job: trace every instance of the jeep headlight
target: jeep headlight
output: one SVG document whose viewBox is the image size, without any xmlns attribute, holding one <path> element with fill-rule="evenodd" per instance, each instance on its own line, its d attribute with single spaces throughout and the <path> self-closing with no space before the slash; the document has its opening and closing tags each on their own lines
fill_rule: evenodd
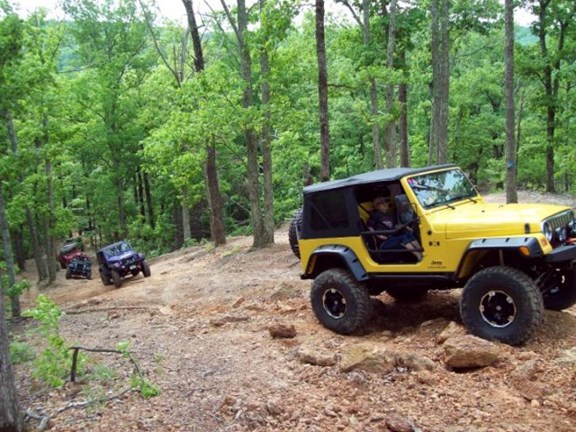
<svg viewBox="0 0 576 432">
<path fill-rule="evenodd" d="M 576 237 L 576 222 L 575 220 L 571 220 L 568 225 L 569 235 L 571 237 Z"/>
<path fill-rule="evenodd" d="M 552 242 L 554 234 L 549 224 L 549 223 L 546 222 L 542 224 L 542 231 L 544 235 L 548 242 Z"/>
<path fill-rule="evenodd" d="M 558 227 L 556 230 L 556 237 L 560 243 L 564 243 L 566 241 L 567 237 L 567 232 L 565 228 L 563 227 Z"/>
</svg>

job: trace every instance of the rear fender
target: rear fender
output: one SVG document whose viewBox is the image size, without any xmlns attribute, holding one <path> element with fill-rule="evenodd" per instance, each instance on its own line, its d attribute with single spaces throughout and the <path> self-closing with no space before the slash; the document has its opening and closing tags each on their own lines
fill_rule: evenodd
<svg viewBox="0 0 576 432">
<path fill-rule="evenodd" d="M 335 244 L 333 245 L 324 245 L 313 251 L 309 259 L 305 273 L 301 275 L 301 279 L 311 279 L 315 277 L 321 272 L 330 268 L 338 267 L 347 269 L 357 281 L 363 281 L 368 280 L 368 275 L 353 250 L 346 246 Z"/>
</svg>

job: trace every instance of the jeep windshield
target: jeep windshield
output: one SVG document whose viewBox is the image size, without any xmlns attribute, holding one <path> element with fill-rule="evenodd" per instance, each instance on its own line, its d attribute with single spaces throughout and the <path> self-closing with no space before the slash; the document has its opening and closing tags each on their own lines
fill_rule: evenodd
<svg viewBox="0 0 576 432">
<path fill-rule="evenodd" d="M 464 200 L 470 200 L 475 202 L 478 194 L 475 188 L 465 175 L 460 169 L 451 169 L 449 170 L 419 175 L 408 178 L 408 183 L 423 208 L 428 209 L 444 206 L 451 207 L 453 203 Z"/>
</svg>

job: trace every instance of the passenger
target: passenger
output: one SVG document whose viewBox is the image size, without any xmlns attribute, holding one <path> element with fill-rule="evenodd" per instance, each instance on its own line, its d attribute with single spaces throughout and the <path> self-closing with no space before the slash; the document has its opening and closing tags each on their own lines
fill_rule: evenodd
<svg viewBox="0 0 576 432">
<path fill-rule="evenodd" d="M 421 251 L 421 246 L 408 226 L 401 232 L 394 232 L 386 234 L 377 234 L 376 237 L 378 240 L 380 250 L 387 249 L 397 249 L 403 247 L 411 251 L 420 261 L 422 257 Z M 399 228 L 395 221 L 395 216 L 391 213 L 389 201 L 383 197 L 378 197 L 373 200 L 374 209 L 366 225 L 370 231 L 392 231 Z"/>
</svg>

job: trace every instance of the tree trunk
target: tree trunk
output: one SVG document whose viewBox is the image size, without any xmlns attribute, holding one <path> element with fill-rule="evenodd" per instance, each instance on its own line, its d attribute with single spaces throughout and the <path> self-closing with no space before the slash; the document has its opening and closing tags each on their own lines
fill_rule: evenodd
<svg viewBox="0 0 576 432">
<path fill-rule="evenodd" d="M 148 222 L 152 229 L 155 229 L 155 220 L 154 209 L 152 199 L 151 189 L 148 172 L 144 171 L 142 173 L 143 178 L 144 194 L 146 203 Z"/>
<path fill-rule="evenodd" d="M 24 235 L 22 227 L 18 227 L 20 228 L 11 231 L 11 236 L 14 247 L 14 251 L 15 261 L 17 266 L 19 270 L 26 271 L 26 256 L 24 246 Z"/>
<path fill-rule="evenodd" d="M 184 217 L 189 212 L 183 208 L 185 207 L 181 205 L 180 201 L 174 198 L 173 202 L 172 217 L 173 222 L 176 228 L 173 239 L 173 249 L 177 250 L 183 247 L 184 243 L 184 235 L 183 233 L 185 224 Z"/>
<path fill-rule="evenodd" d="M 16 271 L 13 258 L 12 248 L 8 224 L 6 217 L 5 203 L 3 193 L 0 186 L 0 233 L 3 243 L 4 261 L 6 265 L 6 270 L 8 277 L 8 289 L 15 285 L 16 281 Z M 18 295 L 10 295 L 11 309 L 12 317 L 20 317 L 21 313 L 21 309 Z M 0 283 L 0 293 L 3 297 L 4 294 L 2 290 L 2 283 Z M 2 317 L 2 321 L 4 324 L 4 317 Z M 1 302 L 3 303 L 3 298 Z"/>
<path fill-rule="evenodd" d="M 222 245 L 226 244 L 226 236 L 223 212 L 222 198 L 220 190 L 217 169 L 217 156 L 215 144 L 212 142 L 207 142 L 206 147 L 206 162 L 204 167 L 209 211 L 211 237 L 215 245 Z M 194 14 L 192 0 L 182 0 L 187 13 L 188 25 L 192 40 L 195 54 L 194 63 L 196 72 L 201 74 L 204 70 L 204 59 L 200 36 Z"/>
<path fill-rule="evenodd" d="M 134 188 L 135 201 L 137 204 L 141 216 L 143 221 L 146 221 L 146 210 L 144 202 L 143 181 L 142 170 L 139 165 L 136 169 L 135 183 Z"/>
<path fill-rule="evenodd" d="M 401 83 L 399 87 L 399 101 L 401 106 L 399 130 L 400 140 L 400 166 L 405 167 L 410 167 L 410 152 L 408 134 L 408 125 L 407 102 L 407 86 L 405 83 Z"/>
<path fill-rule="evenodd" d="M 190 214 L 190 210 L 187 205 L 183 205 L 182 208 L 182 230 L 183 240 L 185 241 L 191 238 Z"/>
<path fill-rule="evenodd" d="M 449 16 L 448 0 L 432 0 L 431 6 L 432 20 L 432 110 L 429 151 L 429 164 L 441 163 L 445 163 L 447 154 L 448 122 L 449 76 Z"/>
<path fill-rule="evenodd" d="M 47 213 L 45 217 L 45 232 L 44 239 L 46 252 L 49 284 L 55 281 L 58 268 L 55 259 L 50 259 L 50 257 L 55 257 L 57 253 L 53 236 L 52 235 L 52 230 L 55 225 L 55 208 L 54 187 L 52 167 L 52 162 L 50 159 L 46 159 L 44 165 L 46 181 Z M 41 146 L 47 145 L 49 139 L 48 132 L 48 116 L 45 112 L 42 119 L 42 126 L 43 134 L 41 140 Z"/>
<path fill-rule="evenodd" d="M 51 257 L 55 257 L 57 253 L 53 236 L 52 236 L 51 232 L 54 225 L 54 196 L 52 176 L 52 166 L 51 161 L 47 160 L 45 163 L 45 171 L 47 182 L 46 181 L 48 204 L 48 211 L 44 223 L 44 240 L 47 259 L 48 277 L 48 283 L 50 284 L 55 281 L 58 268 L 55 260 L 48 259 Z"/>
<path fill-rule="evenodd" d="M 37 228 L 32 212 L 28 206 L 25 210 L 34 259 L 36 264 L 39 281 L 47 280 L 48 274 L 44 260 L 41 251 Z M 13 120 L 11 112 L 7 111 L 3 113 L 6 120 L 9 139 L 11 144 L 11 148 L 14 155 L 18 155 L 19 151 L 18 141 L 15 129 L 14 130 Z M 22 183 L 23 180 L 23 175 L 20 173 L 19 178 Z M 48 256 L 47 259 L 52 259 L 53 257 Z"/>
<path fill-rule="evenodd" d="M 222 245 L 226 244 L 225 227 L 223 217 L 223 209 L 221 193 L 220 194 L 216 165 L 216 149 L 214 145 L 208 145 L 207 150 L 206 179 L 208 204 L 210 212 L 210 226 L 212 241 L 217 245 Z"/>
<path fill-rule="evenodd" d="M 540 52 L 541 57 L 546 63 L 543 71 L 544 75 L 543 79 L 546 96 L 545 101 L 547 114 L 546 131 L 546 147 L 545 151 L 546 159 L 546 192 L 551 193 L 555 193 L 554 176 L 554 145 L 555 123 L 555 100 L 553 100 L 552 69 L 548 54 L 546 25 L 547 17 L 547 11 L 550 1 L 540 1 L 539 20 L 538 32 Z"/>
<path fill-rule="evenodd" d="M 504 52 L 505 60 L 505 69 L 504 86 L 506 110 L 506 191 L 506 197 L 507 203 L 517 203 L 518 201 L 516 186 L 516 153 L 515 130 L 514 84 L 514 4 L 513 0 L 505 0 L 505 48 Z"/>
<path fill-rule="evenodd" d="M 248 194 L 251 210 L 251 217 L 253 233 L 253 248 L 259 248 L 265 246 L 267 240 L 264 234 L 264 228 L 260 203 L 259 169 L 258 162 L 258 145 L 255 131 L 252 125 L 249 124 L 245 126 L 245 137 L 247 153 L 247 186 Z M 250 109 L 253 105 L 252 61 L 246 39 L 246 35 L 248 23 L 248 17 L 245 0 L 238 0 L 237 21 L 238 24 L 236 33 L 238 38 L 241 68 L 241 75 L 244 82 L 243 100 L 242 104 L 245 109 Z"/>
<path fill-rule="evenodd" d="M 17 394 L 14 377 L 9 355 L 9 340 L 5 314 L 4 296 L 4 292 L 0 283 L 0 431 L 13 432 L 19 432 L 24 430 L 22 419 L 20 415 Z M 7 224 L 5 219 L 4 200 L 2 192 L 0 189 L 0 230 L 2 234 L 5 252 L 6 250 L 6 243 L 10 244 L 10 240 L 3 238 L 8 231 Z"/>
<path fill-rule="evenodd" d="M 371 127 L 372 143 L 374 155 L 374 169 L 383 169 L 382 151 L 382 147 L 380 139 L 380 127 L 378 123 L 379 108 L 378 99 L 377 84 L 375 78 L 371 77 L 369 91 L 370 99 Z M 362 22 L 358 22 L 362 25 L 364 49 L 368 50 L 372 42 L 372 38 L 370 18 L 370 0 L 362 0 L 362 9 L 363 15 Z"/>
<path fill-rule="evenodd" d="M 394 66 L 394 51 L 396 31 L 396 14 L 397 0 L 392 0 L 390 6 L 388 30 L 387 56 L 386 61 L 386 67 L 390 70 L 392 70 Z M 395 121 L 392 117 L 387 123 L 386 132 L 386 164 L 388 168 L 394 167 L 396 163 L 395 132 Z M 386 108 L 389 115 L 393 115 L 394 99 L 394 84 L 390 82 L 387 86 L 386 95 Z"/>
<path fill-rule="evenodd" d="M 260 62 L 262 79 L 261 90 L 261 96 L 263 112 L 263 120 L 261 137 L 263 182 L 263 195 L 264 199 L 263 208 L 263 240 L 265 244 L 270 244 L 274 243 L 274 211 L 273 180 L 272 154 L 271 135 L 271 120 L 270 103 L 271 95 L 269 81 L 269 59 L 266 44 L 262 44 L 260 56 Z M 262 14 L 265 4 L 265 0 L 260 0 L 260 9 Z"/>
<path fill-rule="evenodd" d="M 28 208 L 26 208 L 26 218 L 31 240 L 33 254 L 37 270 L 38 276 L 38 282 L 48 279 L 48 273 L 47 264 L 43 257 L 40 242 L 37 226 L 32 211 Z M 46 256 L 47 260 L 55 259 L 55 256 Z"/>
<path fill-rule="evenodd" d="M 324 5 L 324 0 L 316 0 L 315 7 L 316 31 L 316 46 L 318 69 L 318 83 L 319 105 L 320 138 L 321 148 L 321 171 L 320 173 L 321 181 L 328 181 L 330 178 L 330 141 L 329 126 L 328 103 L 328 83 L 325 42 L 324 17 L 325 12 Z"/>
</svg>

